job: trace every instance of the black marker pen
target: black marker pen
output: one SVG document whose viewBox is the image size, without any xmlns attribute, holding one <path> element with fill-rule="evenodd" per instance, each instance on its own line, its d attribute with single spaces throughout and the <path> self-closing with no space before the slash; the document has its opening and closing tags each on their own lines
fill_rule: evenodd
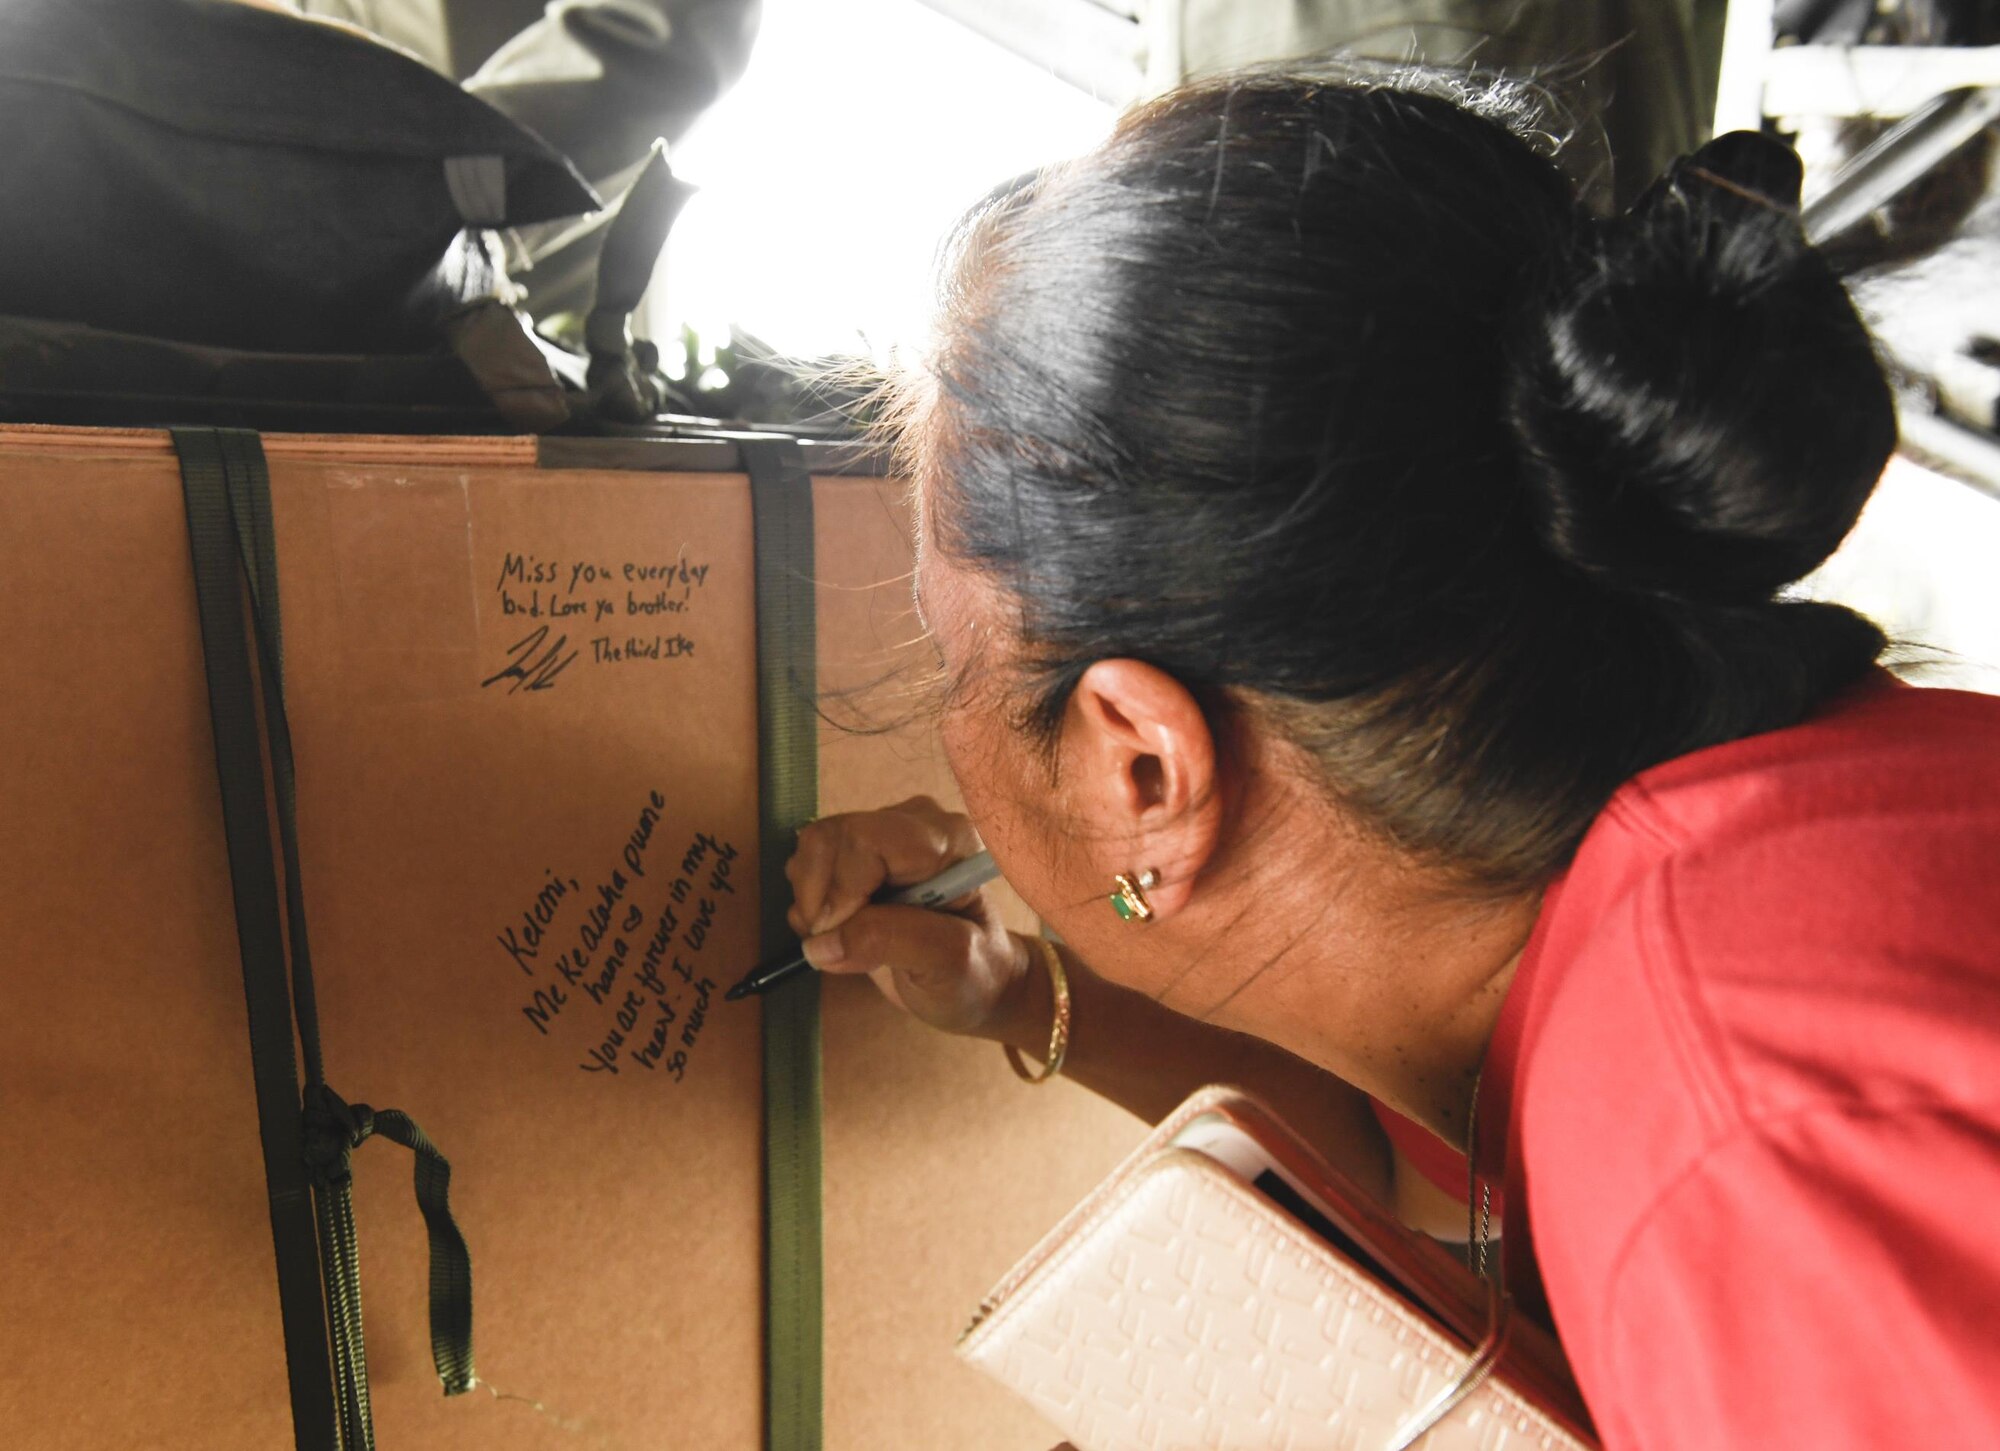
<svg viewBox="0 0 2000 1451">
<path fill-rule="evenodd" d="M 969 895 L 999 875 L 990 852 L 982 851 L 951 866 L 937 876 L 917 885 L 890 889 L 877 893 L 873 900 L 878 904 L 937 908 Z M 811 968 L 804 956 L 796 951 L 758 966 L 725 994 L 728 1002 L 765 992 Z"/>
</svg>

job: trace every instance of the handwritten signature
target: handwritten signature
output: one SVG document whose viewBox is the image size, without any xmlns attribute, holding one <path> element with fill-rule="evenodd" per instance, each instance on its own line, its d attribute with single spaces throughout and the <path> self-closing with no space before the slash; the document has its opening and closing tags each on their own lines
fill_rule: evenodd
<svg viewBox="0 0 2000 1451">
<path fill-rule="evenodd" d="M 551 689 L 558 676 L 581 654 L 577 649 L 563 655 L 568 635 L 557 635 L 550 641 L 550 626 L 542 625 L 508 649 L 509 661 L 503 669 L 481 682 L 482 689 L 507 680 L 509 695 L 523 689 L 534 691 Z"/>
</svg>

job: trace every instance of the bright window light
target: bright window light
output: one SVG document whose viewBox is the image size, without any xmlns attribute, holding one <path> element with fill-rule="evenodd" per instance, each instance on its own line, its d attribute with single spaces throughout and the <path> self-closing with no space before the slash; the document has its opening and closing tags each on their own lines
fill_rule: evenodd
<svg viewBox="0 0 2000 1451">
<path fill-rule="evenodd" d="M 2000 694 L 2000 575 L 1992 564 L 2000 555 L 2000 502 L 1900 457 L 1893 459 L 1854 531 L 1836 554 L 1802 586 L 1802 593 L 1849 604 L 1879 623 L 1895 642 L 1918 647 L 1916 678 L 1926 683 Z"/>
<path fill-rule="evenodd" d="M 928 313 L 936 247 L 960 213 L 1000 180 L 1087 149 L 1109 131 L 1113 109 L 912 0 L 765 0 L 762 29 L 745 76 L 673 151 L 675 173 L 701 187 L 677 221 L 648 306 L 653 336 L 673 340 L 689 324 L 705 342 L 726 339 L 733 324 L 792 356 L 861 355 L 883 360 L 896 344 L 917 341 Z"/>
</svg>

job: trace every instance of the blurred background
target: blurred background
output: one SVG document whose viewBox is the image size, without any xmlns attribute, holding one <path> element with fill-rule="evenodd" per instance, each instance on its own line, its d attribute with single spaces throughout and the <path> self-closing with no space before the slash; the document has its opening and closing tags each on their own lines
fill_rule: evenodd
<svg viewBox="0 0 2000 1451">
<path fill-rule="evenodd" d="M 742 81 L 701 118 L 674 154 L 677 173 L 703 187 L 675 226 L 650 299 L 648 322 L 669 374 L 710 392 L 728 388 L 741 346 L 800 359 L 853 354 L 881 363 L 922 341 L 935 246 L 962 209 L 1000 179 L 1086 149 L 1106 133 L 1120 106 L 1161 82 L 1144 0 L 766 0 L 754 58 Z M 1922 680 L 2000 691 L 2000 481 L 1971 449 L 1959 468 L 1930 455 L 1896 460 L 1849 544 L 1804 589 L 1861 606 L 1906 645 L 1902 669 Z M 1957 369 L 1968 392 L 1957 424 L 1991 423 L 2000 381 L 2000 187 L 1995 187 L 1991 122 L 1948 149 L 1928 177 L 1843 229 L 1839 246 L 1861 308 L 1897 356 L 1929 374 Z M 1738 7 L 1770 28 L 1766 53 L 1738 37 L 1736 119 L 1793 134 L 1809 166 L 1808 196 L 1825 195 L 1844 165 L 1930 99 L 1921 72 L 1927 46 L 1905 44 L 1888 115 L 1867 115 L 1869 96 L 1787 80 L 1779 104 L 1805 107 L 1800 116 L 1751 115 L 1759 68 L 1814 49 L 1953 36 L 2000 46 L 2000 7 L 1883 4 Z M 1185 10 L 1204 36 L 1163 61 L 1173 74 L 1307 50 L 1345 24 L 1370 53 L 1494 57 L 1495 46 L 1436 20 L 1412 22 L 1415 6 L 1325 7 L 1315 30 L 1311 6 L 1242 2 L 1231 16 L 1193 4 Z M 1684 79 L 1655 83 L 1659 140 L 1627 147 L 1644 158 L 1694 143 L 1717 89 L 1729 7 L 1660 0 L 1652 23 L 1655 52 Z M 1589 111 L 1607 100 L 1604 78 L 1586 74 L 1567 83 L 1592 167 L 1605 168 L 1610 147 Z M 1948 57 L 1946 82 L 1978 73 Z M 1618 20 L 1587 21 L 1575 6 L 1577 34 Z"/>
<path fill-rule="evenodd" d="M 792 357 L 857 354 L 885 360 L 891 346 L 920 339 L 929 297 L 934 249 L 960 212 L 1003 178 L 1087 149 L 1109 130 L 1115 107 L 918 0 L 767 0 L 752 62 L 740 83 L 703 116 L 672 155 L 676 174 L 701 187 L 674 227 L 651 300 L 653 336 L 672 341 L 687 326 L 712 346 L 739 327 Z M 714 363 L 712 354 L 692 361 L 698 370 Z"/>
<path fill-rule="evenodd" d="M 923 345 L 937 245 L 963 210 L 1000 182 L 1089 149 L 1130 102 L 1235 65 L 1297 58 L 1462 65 L 1532 81 L 1557 159 L 1596 208 L 1615 210 L 1716 130 L 1758 128 L 1795 144 L 1806 166 L 1804 225 L 1847 279 L 1897 385 L 1905 447 L 1853 541 L 1807 588 L 1854 600 L 1908 641 L 1911 672 L 1993 688 L 2000 647 L 2000 0 L 234 0 L 9 0 L 0 6 L 0 118 L 23 142 L 0 181 L 0 420 L 136 425 L 171 418 L 294 431 L 686 434 L 731 425 L 850 437 L 865 420 L 866 374 Z"/>
</svg>

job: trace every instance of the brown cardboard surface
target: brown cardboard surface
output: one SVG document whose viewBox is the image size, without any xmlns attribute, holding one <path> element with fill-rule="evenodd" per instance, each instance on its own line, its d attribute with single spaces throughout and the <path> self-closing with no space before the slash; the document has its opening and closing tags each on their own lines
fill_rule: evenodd
<svg viewBox="0 0 2000 1451">
<path fill-rule="evenodd" d="M 453 1201 L 474 1253 L 479 1389 L 446 1402 L 428 1365 L 423 1238 L 402 1149 L 372 1142 L 355 1156 L 375 1415 L 384 1447 L 754 1447 L 760 1431 L 757 1010 L 697 1004 L 747 964 L 755 944 L 755 702 L 748 490 L 740 476 L 537 470 L 520 440 L 271 439 L 305 885 L 330 1082 L 350 1099 L 409 1111 L 454 1161 Z M 0 1432 L 8 1445 L 211 1447 L 288 1445 L 288 1414 L 241 994 L 177 471 L 162 434 L 0 430 L 0 606 L 9 666 L 0 706 L 0 937 L 7 944 L 0 1066 Z M 900 1020 L 862 984 L 827 993 L 828 1446 L 1040 1446 L 1040 1424 L 950 1359 L 950 1339 L 984 1287 L 1137 1135 L 1130 1121 L 1069 1088 L 1024 1089 L 990 1046 L 947 1041 Z M 907 547 L 891 485 L 830 479 L 819 484 L 822 675 L 852 685 L 907 648 Z M 920 720 L 889 736 L 828 738 L 823 808 L 840 810 L 947 784 Z M 642 1052 L 666 1002 L 675 1012 L 657 1058 Z M 650 973 L 645 951 L 674 912 Z M 603 1002 L 588 989 L 617 960 Z"/>
<path fill-rule="evenodd" d="M 1058 1439 L 1036 1413 L 950 1353 L 957 1335 L 990 1286 L 1144 1134 L 1139 1121 L 1066 1081 L 1031 1088 L 1014 1077 L 997 1045 L 936 1034 L 889 1008 L 870 984 L 850 979 L 827 982 L 824 998 L 826 1125 L 825 1241 L 827 1310 L 826 1444 L 830 1451 L 947 1447 L 960 1451 L 1044 1451 Z M 925 714 L 933 657 L 910 608 L 908 520 L 899 483 L 871 480 L 821 480 L 816 491 L 822 698 L 829 722 L 820 741 L 822 813 L 879 806 L 922 792 L 954 804 L 958 798 Z M 1033 930 L 1033 916 L 1014 898 L 1010 916 L 1018 928 Z"/>
<path fill-rule="evenodd" d="M 418 447 L 405 464 L 272 458 L 305 880 L 330 1081 L 351 1099 L 407 1109 L 454 1160 L 457 1212 L 475 1250 L 479 1367 L 490 1389 L 448 1404 L 428 1370 L 422 1235 L 399 1151 L 372 1143 L 356 1159 L 376 1419 L 385 1445 L 649 1444 L 664 1438 L 748 1446 L 757 1434 L 757 1086 L 754 1015 L 706 1014 L 678 1084 L 624 1047 L 611 1071 L 592 1072 L 698 832 L 738 851 L 732 874 L 754 881 L 755 737 L 747 496 L 736 478 L 546 477 L 526 467 L 426 460 Z M 0 603 L 15 635 L 20 686 L 6 697 L 8 919 L 12 1008 L 0 1033 L 10 1104 L 4 1138 L 0 1238 L 10 1268 L 5 1418 L 38 1445 L 154 1444 L 279 1446 L 288 1437 L 260 1170 L 254 1147 L 244 1029 L 176 472 L 170 458 L 94 458 L 81 448 L 8 458 L 0 486 L 10 547 Z M 662 996 L 691 1024 L 700 992 L 671 978 L 672 955 L 718 983 L 754 950 L 754 894 L 709 887 L 718 847 L 694 870 L 656 993 L 633 1000 L 631 1040 L 648 1034 Z M 658 581 L 629 586 L 622 574 L 684 560 L 706 577 L 667 592 L 685 613 L 627 617 L 627 598 L 658 604 Z M 691 638 L 685 660 L 593 660 L 589 635 Z M 601 598 L 613 615 L 587 632 L 545 611 Z M 604 1003 L 589 999 L 593 976 L 620 954 L 626 962 Z M 701 952 L 684 945 L 704 898 L 715 922 Z M 555 968 L 562 950 L 592 959 L 572 985 Z M 609 895 L 602 934 L 584 928 Z"/>
</svg>

